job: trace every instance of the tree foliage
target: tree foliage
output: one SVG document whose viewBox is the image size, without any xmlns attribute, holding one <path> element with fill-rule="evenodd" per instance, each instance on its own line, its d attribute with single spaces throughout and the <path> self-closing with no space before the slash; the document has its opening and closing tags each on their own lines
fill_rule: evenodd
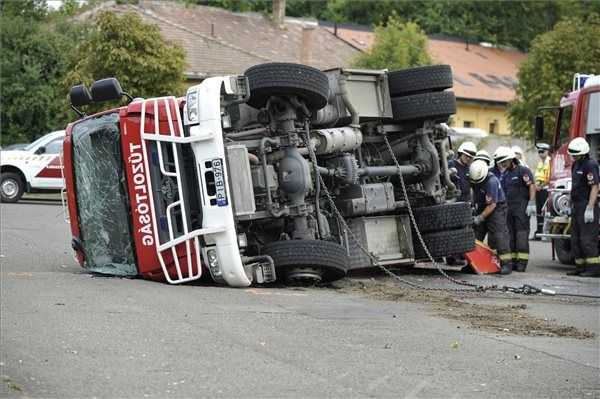
<svg viewBox="0 0 600 399">
<path fill-rule="evenodd" d="M 417 24 L 411 22 L 405 23 L 401 23 L 397 17 L 392 15 L 388 20 L 386 25 L 380 25 L 375 28 L 375 41 L 373 46 L 367 51 L 358 55 L 352 65 L 359 68 L 396 70 L 415 66 L 431 64 L 431 60 L 427 52 L 427 37 Z"/>
<path fill-rule="evenodd" d="M 518 73 L 517 100 L 510 105 L 509 114 L 512 130 L 523 135 L 532 135 L 532 122 L 538 107 L 550 105 L 558 105 L 560 98 L 565 92 L 570 90 L 573 76 L 576 72 L 585 73 L 600 74 L 600 18 L 590 18 L 585 22 L 579 19 L 571 19 L 559 22 L 553 30 L 539 36 L 534 40 L 528 57 L 522 64 Z M 551 134 L 550 129 L 546 129 L 547 135 Z"/>
<path fill-rule="evenodd" d="M 146 23 L 137 14 L 129 13 L 119 15 L 114 13 L 105 11 L 98 14 L 88 40 L 82 43 L 75 53 L 72 67 L 64 80 L 64 89 L 83 82 L 88 85 L 96 80 L 108 77 L 116 77 L 124 89 L 135 96 L 147 97 L 178 94 L 183 93 L 185 54 L 181 47 L 164 41 L 157 26 Z"/>
<path fill-rule="evenodd" d="M 504 45 L 509 45 L 527 51 L 532 39 L 539 34 L 549 31 L 560 19 L 577 17 L 584 20 L 600 14 L 600 1 L 562 0 L 514 0 L 510 1 L 502 0 L 376 0 L 286 0 L 286 15 L 297 17 L 311 17 L 341 23 L 355 23 L 370 26 L 385 24 L 389 16 L 394 13 L 400 18 L 401 22 L 415 22 L 428 34 L 439 34 L 455 36 L 475 41 L 484 41 Z M 250 1 L 234 0 L 183 0 L 191 3 L 215 6 L 237 11 L 271 12 L 271 1 L 261 0 Z"/>
<path fill-rule="evenodd" d="M 50 18 L 44 0 L 29 0 L 21 2 L 7 1 L 0 3 L 0 37 L 2 50 L 0 54 L 0 97 L 2 103 L 0 109 L 0 127 L 2 144 L 17 142 L 28 142 L 50 131 L 64 128 L 67 118 L 67 108 L 64 91 L 61 83 L 68 66 L 68 56 L 84 33 L 78 26 L 68 23 L 60 17 L 52 17 L 53 23 L 49 23 Z"/>
</svg>

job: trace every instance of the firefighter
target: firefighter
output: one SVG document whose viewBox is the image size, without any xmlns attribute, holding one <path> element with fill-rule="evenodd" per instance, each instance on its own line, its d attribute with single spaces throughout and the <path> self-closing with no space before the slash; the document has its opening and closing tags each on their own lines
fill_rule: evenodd
<svg viewBox="0 0 600 399">
<path fill-rule="evenodd" d="M 524 158 L 524 153 L 521 147 L 516 145 L 511 148 L 515 155 L 521 165 L 529 168 L 529 167 Z"/>
<path fill-rule="evenodd" d="M 512 270 L 511 265 L 511 255 L 507 239 L 508 233 L 506 219 L 507 211 L 506 198 L 502 189 L 500 182 L 496 176 L 490 172 L 486 162 L 482 160 L 477 160 L 472 163 L 469 169 L 469 178 L 473 188 L 476 213 L 474 220 L 475 229 L 477 237 L 484 237 L 488 234 L 488 245 L 495 250 L 500 261 L 501 269 L 501 274 L 510 274 Z"/>
<path fill-rule="evenodd" d="M 494 165 L 491 170 L 492 173 L 500 180 L 503 173 L 503 170 L 501 170 L 499 165 L 497 161 L 497 159 L 505 157 L 508 151 L 510 151 L 510 148 L 505 146 L 499 146 L 495 151 L 493 155 Z"/>
<path fill-rule="evenodd" d="M 488 168 L 492 166 L 493 161 L 490 155 L 487 151 L 483 150 L 478 150 L 480 151 L 477 151 L 476 155 L 473 160 L 473 161 L 478 160 L 483 160 L 488 166 Z"/>
<path fill-rule="evenodd" d="M 448 166 L 453 173 L 453 181 L 461 191 L 461 195 L 457 199 L 457 201 L 469 202 L 471 198 L 471 189 L 469 181 L 469 167 L 473 160 L 477 152 L 477 149 L 474 143 L 467 141 L 460 145 L 457 151 L 458 155 L 456 159 L 450 160 Z"/>
<path fill-rule="evenodd" d="M 575 271 L 566 274 L 577 275 L 584 277 L 600 277 L 600 259 L 598 255 L 599 215 L 597 200 L 599 188 L 599 166 L 597 162 L 589 157 L 590 146 L 584 138 L 579 137 L 572 140 L 568 146 L 568 153 L 575 159 L 572 168 L 571 208 L 571 246 L 575 259 L 576 267 Z"/>
<path fill-rule="evenodd" d="M 547 143 L 537 143 L 536 146 L 540 160 L 538 161 L 535 172 L 535 179 L 537 192 L 536 196 L 537 224 L 537 231 L 542 233 L 544 220 L 543 209 L 545 203 L 546 203 L 548 196 L 548 189 L 550 177 L 550 159 L 549 155 L 550 147 Z"/>
<path fill-rule="evenodd" d="M 527 167 L 522 165 L 512 150 L 510 148 L 497 159 L 497 163 L 504 172 L 501 179 L 501 184 L 505 193 L 508 207 L 507 216 L 507 222 L 509 234 L 509 243 L 512 255 L 512 265 L 513 269 L 519 272 L 524 272 L 527 266 L 529 255 L 529 239 L 530 225 L 529 221 L 530 217 L 536 214 L 536 206 L 535 201 L 536 189 L 532 172 Z"/>
</svg>

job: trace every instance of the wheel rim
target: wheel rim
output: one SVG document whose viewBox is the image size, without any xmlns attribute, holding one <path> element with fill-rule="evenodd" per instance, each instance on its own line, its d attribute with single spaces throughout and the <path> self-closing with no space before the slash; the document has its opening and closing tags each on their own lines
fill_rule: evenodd
<svg viewBox="0 0 600 399">
<path fill-rule="evenodd" d="M 310 267 L 297 267 L 289 270 L 286 274 L 286 278 L 289 283 L 301 285 L 313 285 L 321 282 L 322 278 L 322 272 L 316 268 Z"/>
<path fill-rule="evenodd" d="M 18 184 L 15 180 L 11 179 L 7 179 L 3 181 L 1 186 L 2 192 L 7 198 L 15 198 L 18 192 Z"/>
</svg>

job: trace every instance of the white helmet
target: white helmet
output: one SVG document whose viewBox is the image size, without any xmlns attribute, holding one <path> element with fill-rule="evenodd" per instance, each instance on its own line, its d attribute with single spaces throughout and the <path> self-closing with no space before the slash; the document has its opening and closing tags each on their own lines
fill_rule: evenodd
<svg viewBox="0 0 600 399">
<path fill-rule="evenodd" d="M 494 161 L 498 164 L 502 163 L 502 162 L 507 160 L 511 160 L 515 158 L 515 154 L 511 148 L 507 147 L 499 147 L 496 151 L 494 155 Z"/>
<path fill-rule="evenodd" d="M 476 160 L 471 163 L 469 170 L 469 178 L 472 183 L 476 184 L 480 183 L 485 180 L 488 174 L 488 166 L 486 162 L 482 160 Z"/>
<path fill-rule="evenodd" d="M 523 155 L 524 154 L 523 150 L 518 146 L 516 145 L 511 148 L 514 153 L 517 154 Z"/>
<path fill-rule="evenodd" d="M 479 150 L 474 158 L 474 162 L 476 160 L 481 160 L 485 161 L 488 166 L 491 165 L 492 161 L 492 159 L 489 153 L 485 150 Z"/>
<path fill-rule="evenodd" d="M 459 147 L 457 151 L 458 154 L 462 154 L 466 155 L 470 157 L 474 157 L 477 153 L 477 149 L 474 143 L 469 141 L 465 142 L 463 142 Z"/>
<path fill-rule="evenodd" d="M 505 153 L 508 148 L 509 147 L 504 146 L 501 146 L 497 147 L 493 155 L 494 160 L 495 160 L 503 153 Z"/>
<path fill-rule="evenodd" d="M 590 149 L 588 142 L 583 138 L 582 137 L 579 137 L 575 138 L 569 143 L 568 148 L 568 153 L 573 156 L 585 155 L 589 153 Z"/>
</svg>

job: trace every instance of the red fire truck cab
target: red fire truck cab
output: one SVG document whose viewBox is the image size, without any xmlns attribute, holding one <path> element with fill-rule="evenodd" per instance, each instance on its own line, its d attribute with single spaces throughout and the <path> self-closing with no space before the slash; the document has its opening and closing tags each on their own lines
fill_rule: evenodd
<svg viewBox="0 0 600 399">
<path fill-rule="evenodd" d="M 545 210 L 544 232 L 538 236 L 552 240 L 556 254 L 561 263 L 574 264 L 574 258 L 571 252 L 570 239 L 570 210 L 571 172 L 572 160 L 567 151 L 569 142 L 576 137 L 584 137 L 590 144 L 590 156 L 600 162 L 600 76 L 577 74 L 574 77 L 572 91 L 562 96 L 559 107 L 544 107 L 539 110 L 550 110 L 556 113 L 556 122 L 553 136 L 551 160 L 551 170 L 548 199 Z M 536 138 L 540 140 L 544 137 L 543 116 L 536 116 Z"/>
<path fill-rule="evenodd" d="M 221 110 L 224 105 L 246 100 L 249 94 L 246 77 L 225 76 L 207 79 L 197 86 L 197 103 L 191 110 L 184 99 L 172 97 L 133 100 L 127 105 L 82 118 L 68 125 L 64 142 L 64 172 L 73 248 L 79 263 L 90 271 L 109 275 L 136 276 L 172 283 L 182 283 L 200 278 L 204 272 L 209 272 L 214 281 L 238 287 L 275 280 L 273 261 L 266 257 L 244 257 L 238 245 L 229 192 L 228 172 L 224 164 L 225 155 L 221 127 Z M 115 78 L 96 81 L 89 92 L 83 84 L 70 90 L 73 108 L 91 103 L 118 99 L 125 95 Z M 184 122 L 191 116 L 203 122 L 192 126 Z M 199 109 L 203 110 L 201 115 L 193 115 Z"/>
</svg>

